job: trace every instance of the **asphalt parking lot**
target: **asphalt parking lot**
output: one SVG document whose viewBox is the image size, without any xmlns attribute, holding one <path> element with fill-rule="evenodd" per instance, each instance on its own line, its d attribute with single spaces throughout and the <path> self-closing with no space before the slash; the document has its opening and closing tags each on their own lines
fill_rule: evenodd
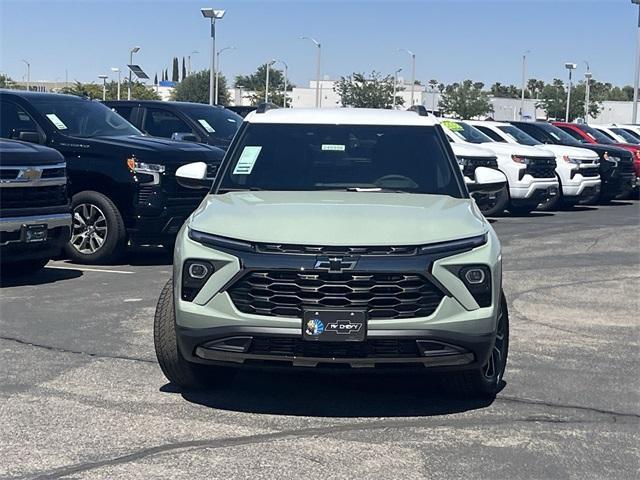
<svg viewBox="0 0 640 480">
<path fill-rule="evenodd" d="M 146 249 L 132 251 L 121 265 L 84 267 L 56 260 L 29 282 L 6 282 L 1 289 L 0 358 L 3 379 L 0 394 L 0 477 L 5 478 L 301 478 L 448 478 L 516 479 L 525 478 L 618 479 L 637 478 L 640 466 L 640 381 L 639 368 L 640 202 L 626 201 L 603 207 L 581 207 L 571 212 L 535 213 L 526 217 L 500 217 L 493 222 L 503 244 L 504 282 L 511 314 L 511 347 L 505 387 L 493 403 L 456 400 L 441 394 L 437 383 L 423 377 L 333 376 L 307 374 L 242 373 L 228 389 L 206 393 L 183 393 L 167 384 L 156 363 L 152 336 L 153 313 L 158 294 L 171 273 L 171 257 L 162 250 Z"/>
</svg>

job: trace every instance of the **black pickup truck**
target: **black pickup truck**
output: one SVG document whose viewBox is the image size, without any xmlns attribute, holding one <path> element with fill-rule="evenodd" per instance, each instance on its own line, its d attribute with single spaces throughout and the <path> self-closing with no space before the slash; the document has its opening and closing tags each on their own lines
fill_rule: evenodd
<svg viewBox="0 0 640 480">
<path fill-rule="evenodd" d="M 62 247 L 70 238 L 71 224 L 70 201 L 68 196 L 65 160 L 59 152 L 49 148 L 23 142 L 0 139 L 0 262 L 2 275 L 28 274 L 40 269 L 53 257 L 59 254 Z"/>
<path fill-rule="evenodd" d="M 72 260 L 84 263 L 103 263 L 115 260 L 128 243 L 173 245 L 176 234 L 184 221 L 202 200 L 206 192 L 183 188 L 175 181 L 175 172 L 178 167 L 191 162 L 205 162 L 213 175 L 224 154 L 223 150 L 211 146 L 145 136 L 127 121 L 100 102 L 69 95 L 0 90 L 0 137 L 21 140 L 48 146 L 58 150 L 66 160 L 72 198 L 73 227 L 70 242 L 65 245 L 65 252 Z"/>
<path fill-rule="evenodd" d="M 212 145 L 226 150 L 243 120 L 240 116 L 224 107 L 196 103 L 180 102 L 148 101 L 105 101 L 103 103 L 121 115 L 144 133 L 153 136 L 185 141 L 190 141 Z"/>
</svg>

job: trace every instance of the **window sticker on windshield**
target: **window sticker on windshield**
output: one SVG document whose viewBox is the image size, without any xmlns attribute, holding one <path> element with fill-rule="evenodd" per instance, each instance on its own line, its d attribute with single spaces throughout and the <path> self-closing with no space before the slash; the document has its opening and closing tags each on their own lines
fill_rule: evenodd
<svg viewBox="0 0 640 480">
<path fill-rule="evenodd" d="M 321 149 L 323 151 L 345 151 L 346 147 L 345 145 L 335 144 L 322 144 Z"/>
<path fill-rule="evenodd" d="M 459 123 L 452 121 L 444 120 L 440 123 L 443 125 L 453 132 L 463 131 L 463 128 Z"/>
<path fill-rule="evenodd" d="M 50 113 L 52 114 L 46 114 L 46 116 L 54 125 L 58 130 L 62 130 L 67 129 L 67 126 L 58 118 L 56 114 Z"/>
<path fill-rule="evenodd" d="M 198 119 L 198 121 L 202 126 L 208 133 L 215 133 L 215 129 L 208 123 L 206 119 Z"/>
<path fill-rule="evenodd" d="M 235 167 L 233 171 L 233 175 L 250 175 L 261 151 L 262 147 L 260 146 L 245 146 Z"/>
</svg>

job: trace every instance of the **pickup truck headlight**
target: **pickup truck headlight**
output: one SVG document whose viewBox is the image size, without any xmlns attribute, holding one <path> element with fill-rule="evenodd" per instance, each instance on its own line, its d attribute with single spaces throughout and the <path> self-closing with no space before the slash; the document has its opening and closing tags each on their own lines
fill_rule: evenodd
<svg viewBox="0 0 640 480">
<path fill-rule="evenodd" d="M 491 305 L 492 297 L 492 293 L 491 270 L 485 265 L 471 265 L 460 268 L 458 275 L 480 307 L 487 307 Z"/>
<path fill-rule="evenodd" d="M 205 284 L 214 272 L 215 270 L 213 266 L 209 261 L 194 259 L 185 261 L 182 273 L 181 298 L 182 300 L 190 302 L 194 299 Z"/>
<path fill-rule="evenodd" d="M 525 157 L 517 155 L 512 155 L 511 157 L 514 162 L 523 164 L 527 164 L 529 163 L 529 159 Z"/>
<path fill-rule="evenodd" d="M 580 159 L 572 158 L 567 155 L 564 155 L 563 158 L 564 161 L 570 164 L 579 165 L 583 162 Z"/>
<path fill-rule="evenodd" d="M 138 173 L 157 174 L 165 172 L 165 165 L 144 162 L 140 162 L 134 158 L 128 158 L 127 161 L 127 165 L 131 171 Z"/>
</svg>

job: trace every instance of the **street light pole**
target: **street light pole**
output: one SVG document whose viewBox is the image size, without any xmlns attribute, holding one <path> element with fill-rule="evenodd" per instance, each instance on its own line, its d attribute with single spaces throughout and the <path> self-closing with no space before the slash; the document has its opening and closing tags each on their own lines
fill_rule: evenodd
<svg viewBox="0 0 640 480">
<path fill-rule="evenodd" d="M 103 83 L 103 91 L 102 100 L 105 101 L 106 99 L 106 80 L 108 77 L 108 75 L 99 75 L 98 78 L 102 79 Z"/>
<path fill-rule="evenodd" d="M 215 103 L 218 104 L 219 100 L 219 84 L 220 62 L 220 54 L 227 50 L 231 50 L 236 48 L 233 46 L 229 46 L 221 49 L 216 53 L 216 66 L 215 85 L 216 99 Z"/>
<path fill-rule="evenodd" d="M 584 75 L 585 75 L 585 114 L 584 119 L 585 123 L 588 123 L 589 112 L 590 98 L 590 82 L 592 78 L 592 74 L 590 71 L 590 67 L 588 61 L 583 61 L 586 65 L 587 69 Z"/>
<path fill-rule="evenodd" d="M 269 95 L 269 78 L 270 68 L 275 62 L 275 60 L 271 60 L 271 61 L 266 63 L 266 69 L 265 90 L 265 103 L 268 103 Z"/>
<path fill-rule="evenodd" d="M 188 67 L 187 65 L 188 70 L 187 72 L 188 76 L 190 76 L 192 72 L 191 56 L 196 54 L 200 52 L 197 51 L 192 51 L 190 55 L 188 55 L 187 59 Z"/>
<path fill-rule="evenodd" d="M 216 104 L 215 80 L 216 62 L 215 35 L 215 23 L 216 19 L 222 19 L 225 13 L 225 10 L 215 10 L 212 8 L 202 8 L 201 12 L 204 17 L 210 19 L 211 25 L 211 58 L 210 73 L 209 104 L 212 105 Z"/>
<path fill-rule="evenodd" d="M 576 68 L 578 66 L 574 63 L 565 63 L 565 68 L 568 70 L 569 74 L 568 92 L 567 97 L 567 101 L 565 119 L 566 122 L 569 122 L 570 105 L 570 101 L 572 84 L 572 70 Z"/>
<path fill-rule="evenodd" d="M 636 62 L 634 80 L 634 95 L 633 99 L 632 122 L 634 124 L 638 122 L 637 112 L 638 110 L 638 94 L 640 79 L 640 0 L 632 0 L 632 3 L 638 5 L 638 26 L 637 35 L 636 58 Z"/>
<path fill-rule="evenodd" d="M 393 94 L 393 107 L 395 110 L 396 104 L 397 83 L 398 81 L 398 73 L 402 71 L 402 68 L 398 68 L 394 73 L 394 77 Z"/>
<path fill-rule="evenodd" d="M 523 53 L 522 59 L 522 76 L 521 97 L 520 120 L 522 121 L 524 117 L 525 92 L 526 82 L 526 60 L 527 54 L 531 52 L 528 50 Z"/>
<path fill-rule="evenodd" d="M 287 108 L 287 85 L 288 71 L 288 67 L 287 63 L 283 60 L 276 60 L 276 62 L 279 62 L 283 64 L 284 68 L 284 83 L 283 104 L 283 108 Z"/>
<path fill-rule="evenodd" d="M 27 68 L 27 91 L 31 90 L 30 89 L 30 63 L 27 61 L 23 59 L 22 62 L 24 62 L 26 64 Z"/>
<path fill-rule="evenodd" d="M 120 68 L 116 67 L 112 67 L 111 70 L 118 73 L 117 93 L 117 100 L 120 100 L 121 98 L 121 73 Z"/>
<path fill-rule="evenodd" d="M 399 51 L 403 51 L 410 55 L 412 59 L 412 70 L 411 91 L 411 106 L 415 105 L 414 104 L 415 82 L 415 76 L 416 58 L 416 54 L 411 51 L 407 49 L 399 49 Z"/>
<path fill-rule="evenodd" d="M 311 37 L 303 36 L 300 39 L 312 41 L 318 49 L 317 52 L 316 75 L 316 97 L 315 104 L 316 108 L 320 108 L 320 87 L 321 65 L 321 45 L 318 41 Z"/>
<path fill-rule="evenodd" d="M 127 95 L 127 99 L 131 101 L 131 93 L 132 73 L 131 68 L 129 68 L 129 75 Z M 140 49 L 139 45 L 135 47 L 133 47 L 130 51 L 130 58 L 129 65 L 133 65 L 133 54 L 138 52 Z"/>
</svg>

